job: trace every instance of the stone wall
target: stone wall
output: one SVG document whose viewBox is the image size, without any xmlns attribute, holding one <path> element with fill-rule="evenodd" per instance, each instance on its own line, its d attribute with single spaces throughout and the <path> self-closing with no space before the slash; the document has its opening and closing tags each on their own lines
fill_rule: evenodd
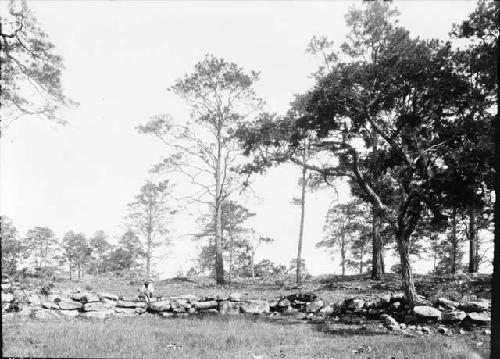
<svg viewBox="0 0 500 359">
<path fill-rule="evenodd" d="M 443 298 L 437 298 L 433 303 L 420 296 L 421 303 L 413 308 L 406 304 L 403 293 L 380 295 L 369 300 L 360 296 L 345 299 L 338 302 L 329 302 L 318 297 L 313 293 L 299 293 L 266 300 L 258 299 L 244 299 L 240 293 L 233 293 L 228 296 L 207 297 L 195 295 L 186 295 L 174 297 L 154 297 L 149 303 L 137 297 L 118 296 L 110 293 L 93 293 L 77 290 L 41 295 L 33 290 L 21 290 L 17 284 L 5 280 L 2 284 L 2 316 L 19 315 L 42 319 L 47 319 L 63 317 L 98 318 L 146 315 L 156 315 L 166 317 L 173 317 L 193 315 L 230 315 L 247 314 L 267 316 L 294 316 L 300 319 L 311 319 L 332 318 L 336 320 L 351 320 L 356 317 L 365 320 L 380 320 L 384 326 L 390 330 L 404 330 L 408 327 L 425 332 L 425 327 L 420 327 L 421 322 L 440 325 L 438 332 L 447 332 L 445 324 L 469 329 L 473 326 L 486 326 L 490 324 L 491 301 L 487 300 L 477 300 L 456 302 Z"/>
</svg>

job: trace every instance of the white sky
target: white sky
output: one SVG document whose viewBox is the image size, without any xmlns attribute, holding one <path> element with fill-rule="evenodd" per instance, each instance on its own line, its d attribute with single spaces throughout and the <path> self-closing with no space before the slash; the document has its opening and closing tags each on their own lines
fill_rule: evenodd
<svg viewBox="0 0 500 359">
<path fill-rule="evenodd" d="M 160 158 L 164 148 L 152 138 L 137 133 L 133 128 L 155 114 L 169 112 L 179 120 L 188 115 L 184 102 L 166 93 L 166 88 L 186 72 L 192 72 L 194 64 L 210 53 L 251 70 L 261 71 L 261 79 L 256 86 L 257 94 L 266 100 L 266 110 L 284 113 L 294 94 L 305 91 L 313 84 L 308 75 L 316 70 L 318 62 L 304 51 L 312 35 L 327 35 L 339 45 L 346 34 L 344 15 L 354 2 L 330 1 L 238 1 L 205 2 L 193 1 L 74 1 L 28 1 L 29 5 L 65 63 L 63 82 L 67 95 L 80 103 L 79 107 L 64 112 L 69 125 L 62 127 L 38 120 L 27 119 L 14 122 L 1 140 L 1 213 L 10 217 L 22 234 L 34 226 L 49 226 L 60 238 L 70 229 L 91 235 L 100 228 L 114 238 L 122 234 L 126 203 L 130 202 L 146 178 L 151 167 Z M 274 244 L 260 247 L 256 258 L 267 258 L 287 265 L 296 254 L 300 209 L 290 204 L 291 198 L 299 196 L 298 169 L 285 165 L 256 180 L 254 189 L 260 200 L 250 199 L 247 206 L 258 214 L 251 222 L 256 231 L 275 238 Z M 473 1 L 400 1 L 395 4 L 401 10 L 400 22 L 416 37 L 446 39 L 453 23 L 463 20 L 476 6 Z M 315 249 L 315 243 L 322 239 L 322 227 L 327 208 L 334 195 L 331 190 L 309 194 L 307 201 L 303 255 L 312 274 L 339 272 L 338 261 L 333 262 L 325 250 Z M 160 273 L 172 276 L 181 266 L 185 271 L 196 254 L 194 243 L 184 233 L 192 233 L 194 217 L 186 213 L 173 226 L 173 246 L 158 259 Z M 338 190 L 346 197 L 348 189 L 344 186 Z"/>
</svg>

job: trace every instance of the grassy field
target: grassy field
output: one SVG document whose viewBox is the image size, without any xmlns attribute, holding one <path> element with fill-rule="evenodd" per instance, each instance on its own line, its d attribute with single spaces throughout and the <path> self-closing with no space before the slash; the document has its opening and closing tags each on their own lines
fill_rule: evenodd
<svg viewBox="0 0 500 359">
<path fill-rule="evenodd" d="M 239 316 L 235 317 L 212 316 L 180 318 L 164 318 L 145 314 L 139 317 L 127 318 L 110 318 L 103 321 L 65 318 L 46 322 L 28 318 L 18 318 L 2 321 L 3 356 L 143 358 L 317 358 L 334 358 L 489 358 L 490 336 L 480 329 L 465 334 L 443 335 L 417 335 L 412 337 L 380 329 L 378 321 L 366 321 L 364 326 L 330 321 L 293 320 L 289 317 L 264 318 Z M 232 292 L 239 292 L 248 298 L 270 298 L 298 292 L 291 286 L 256 284 L 229 284 L 221 287 L 202 279 L 194 281 L 179 279 L 172 279 L 155 282 L 156 296 L 175 296 L 185 294 L 193 294 L 205 296 L 226 295 Z M 321 298 L 332 301 L 354 296 L 367 297 L 393 291 L 400 285 L 398 275 L 388 275 L 383 282 L 391 285 L 392 289 L 377 289 L 380 283 L 358 276 L 309 281 L 302 290 L 316 293 Z M 137 295 L 138 284 L 112 278 L 90 276 L 77 281 L 60 280 L 56 282 L 56 290 L 79 289 L 96 292 L 104 291 L 120 295 Z M 436 293 L 450 293 L 451 282 L 431 285 Z M 347 286 L 332 288 L 332 284 L 341 282 Z M 357 350 L 361 347 L 373 349 L 369 351 Z"/>
<path fill-rule="evenodd" d="M 191 294 L 210 296 L 220 295 L 225 296 L 232 292 L 238 292 L 243 294 L 243 296 L 250 299 L 255 298 L 267 299 L 295 293 L 299 290 L 290 285 L 286 286 L 258 283 L 233 283 L 221 286 L 216 286 L 213 281 L 199 280 L 192 280 L 170 279 L 159 281 L 154 283 L 155 291 L 155 295 L 164 297 Z M 131 284 L 125 280 L 112 279 L 105 277 L 93 277 L 89 276 L 84 279 L 71 281 L 67 280 L 62 280 L 55 282 L 56 290 L 62 290 L 78 288 L 82 290 L 89 290 L 95 292 L 104 291 L 119 295 L 137 295 L 140 284 Z M 388 290 L 382 290 L 369 288 L 371 284 L 375 284 L 379 282 L 363 278 L 347 277 L 343 281 L 354 287 L 362 288 L 362 290 L 350 289 L 340 289 L 330 290 L 325 284 L 317 280 L 305 283 L 301 291 L 312 292 L 316 293 L 320 298 L 332 301 L 340 300 L 355 295 L 368 296 L 391 292 Z M 391 283 L 395 281 L 391 279 Z"/>
<path fill-rule="evenodd" d="M 488 358 L 487 353 L 478 354 L 457 338 L 438 336 L 426 336 L 410 337 L 378 333 L 374 330 L 351 326 L 345 329 L 341 325 L 320 323 L 314 324 L 275 322 L 249 317 L 162 318 L 151 316 L 132 318 L 115 318 L 103 320 L 70 320 L 66 319 L 44 322 L 28 319 L 22 322 L 3 321 L 3 356 L 119 358 L 274 358 L 469 358 Z M 360 348 L 371 347 L 370 351 L 363 350 L 353 353 Z"/>
<path fill-rule="evenodd" d="M 244 298 L 250 299 L 255 298 L 268 299 L 298 292 L 290 282 L 285 285 L 278 285 L 259 283 L 233 283 L 222 286 L 216 286 L 213 280 L 205 278 L 191 279 L 174 279 L 162 280 L 154 283 L 155 295 L 164 297 L 191 294 L 210 296 L 220 295 L 225 296 L 232 292 L 242 293 Z M 337 276 L 331 276 L 323 278 L 315 278 L 304 283 L 302 291 L 316 293 L 320 298 L 333 302 L 338 301 L 348 297 L 357 296 L 371 299 L 377 295 L 401 291 L 400 274 L 385 274 L 383 281 L 373 281 L 366 275 L 356 275 L 343 277 Z M 491 280 L 485 284 L 457 285 L 463 281 L 449 280 L 434 283 L 432 276 L 415 275 L 416 284 L 419 294 L 423 294 L 429 297 L 445 297 L 460 300 L 463 295 L 483 292 L 484 287 L 491 288 Z M 95 292 L 104 291 L 119 295 L 137 295 L 140 284 L 133 284 L 124 279 L 89 276 L 83 279 L 70 281 L 65 279 L 55 282 L 56 288 L 62 290 L 78 288 Z"/>
</svg>

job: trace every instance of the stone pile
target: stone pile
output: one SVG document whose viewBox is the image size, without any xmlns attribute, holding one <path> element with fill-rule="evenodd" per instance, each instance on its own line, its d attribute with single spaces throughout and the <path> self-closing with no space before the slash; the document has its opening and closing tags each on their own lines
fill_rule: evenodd
<svg viewBox="0 0 500 359">
<path fill-rule="evenodd" d="M 48 319 L 60 317 L 74 317 L 103 319 L 110 316 L 160 315 L 165 317 L 184 316 L 195 314 L 220 314 L 225 315 L 248 314 L 276 316 L 296 315 L 300 318 L 325 317 L 334 317 L 349 321 L 364 319 L 381 320 L 384 326 L 391 330 L 402 330 L 409 328 L 424 333 L 428 332 L 427 327 L 420 327 L 420 324 L 446 324 L 459 325 L 467 329 L 476 326 L 490 325 L 491 302 L 487 300 L 474 300 L 462 302 L 452 301 L 446 298 L 438 298 L 431 302 L 420 296 L 420 304 L 410 308 L 406 303 L 403 293 L 397 293 L 375 296 L 371 298 L 361 297 L 348 298 L 338 302 L 329 302 L 312 293 L 300 293 L 264 300 L 243 298 L 240 293 L 233 293 L 228 296 L 217 295 L 212 297 L 208 296 L 188 295 L 173 297 L 156 297 L 147 302 L 137 297 L 118 296 L 110 293 L 90 293 L 76 290 L 44 295 L 37 294 L 34 290 L 22 290 L 7 280 L 2 281 L 2 313 L 15 313 L 40 319 Z M 447 333 L 447 327 L 440 326 L 438 332 Z"/>
</svg>

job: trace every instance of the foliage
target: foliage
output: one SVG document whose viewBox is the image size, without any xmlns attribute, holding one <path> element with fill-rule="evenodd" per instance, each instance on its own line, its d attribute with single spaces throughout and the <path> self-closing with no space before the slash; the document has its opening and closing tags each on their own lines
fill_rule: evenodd
<svg viewBox="0 0 500 359">
<path fill-rule="evenodd" d="M 310 278 L 311 278 L 311 276 L 306 266 L 306 264 L 305 259 L 301 259 L 301 273 L 302 277 L 300 282 L 302 283 L 304 281 Z M 292 259 L 289 265 L 287 270 L 288 276 L 292 279 L 297 271 L 297 261 L 296 259 Z"/>
<path fill-rule="evenodd" d="M 467 60 L 468 73 L 477 75 L 476 81 L 483 87 L 484 91 L 490 94 L 492 102 L 495 102 L 494 98 L 497 97 L 498 79 L 498 68 L 496 65 L 498 54 L 499 19 L 500 5 L 497 1 L 487 0 L 479 0 L 477 7 L 469 16 L 470 17 L 459 24 L 455 24 L 451 34 L 456 38 L 469 40 L 468 48 L 461 53 Z"/>
<path fill-rule="evenodd" d="M 230 238 L 233 239 L 243 236 L 250 230 L 242 225 L 250 218 L 255 216 L 255 213 L 250 212 L 248 209 L 235 201 L 231 200 L 226 200 L 222 206 L 222 230 L 227 236 L 223 238 L 226 245 Z M 199 218 L 199 221 L 202 226 L 202 231 L 195 235 L 194 239 L 197 240 L 209 237 L 215 237 L 215 224 L 214 211 Z"/>
<path fill-rule="evenodd" d="M 470 96 L 482 97 L 481 93 L 470 87 L 466 78 L 454 70 L 452 45 L 434 40 L 413 39 L 404 28 L 388 25 L 381 35 L 371 21 L 382 16 L 390 17 L 389 5 L 376 2 L 365 4 L 364 10 L 352 10 L 346 18 L 353 19 L 349 40 L 354 46 L 344 45 L 342 51 L 345 62 L 337 61 L 327 75 L 319 79 L 308 97 L 305 114 L 295 123 L 300 131 L 313 130 L 322 146 L 338 159 L 338 165 L 322 169 L 325 176 L 346 176 L 357 184 L 371 204 L 378 210 L 389 225 L 397 241 L 403 268 L 403 285 L 410 302 L 417 301 L 409 263 L 409 240 L 426 207 L 432 211 L 436 220 L 441 220 L 442 216 L 432 194 L 432 181 L 443 160 L 443 150 L 447 143 L 443 134 L 455 124 L 455 119 L 464 116 L 468 110 L 467 104 Z M 363 43 L 367 37 L 374 39 L 383 34 L 381 43 L 371 54 L 373 61 L 368 61 L 356 52 L 356 41 Z M 371 168 L 375 164 L 387 185 L 381 188 L 370 181 Z M 375 153 L 368 152 L 359 146 L 363 143 L 366 150 L 372 147 L 373 131 L 383 140 Z"/>
<path fill-rule="evenodd" d="M 206 55 L 204 60 L 195 64 L 195 71 L 176 81 L 170 90 L 185 100 L 191 110 L 192 122 L 187 121 L 180 125 L 174 123 L 170 115 L 156 115 L 146 124 L 138 127 L 139 132 L 153 135 L 166 144 L 171 153 L 159 164 L 154 168 L 154 172 L 177 173 L 188 179 L 191 185 L 196 186 L 200 190 L 184 198 L 208 205 L 215 213 L 215 271 L 217 283 L 223 285 L 224 279 L 221 216 L 222 206 L 225 200 L 233 193 L 249 184 L 248 179 L 244 179 L 232 168 L 237 165 L 239 149 L 234 138 L 234 129 L 251 114 L 261 108 L 263 102 L 256 95 L 252 86 L 260 75 L 254 71 L 247 73 L 237 65 L 211 55 Z"/>
<path fill-rule="evenodd" d="M 264 259 L 259 262 L 255 264 L 255 276 L 261 278 L 265 281 L 271 281 L 275 283 L 283 283 L 285 279 L 288 275 L 287 267 L 281 264 L 277 265 L 268 259 Z"/>
<path fill-rule="evenodd" d="M 97 275 L 102 269 L 102 264 L 106 255 L 110 252 L 111 246 L 107 240 L 107 236 L 104 231 L 98 230 L 90 240 L 89 243 L 92 254 L 92 257 L 94 261 L 95 270 Z"/>
<path fill-rule="evenodd" d="M 139 260 L 145 257 L 146 253 L 144 252 L 143 247 L 137 235 L 132 229 L 128 229 L 121 237 L 118 244 L 118 247 L 112 250 L 106 259 L 106 266 L 109 270 L 134 269 L 140 266 Z"/>
<path fill-rule="evenodd" d="M 1 231 L 0 229 L 1 237 L 2 268 L 2 273 L 9 274 L 13 274 L 16 270 L 21 259 L 24 254 L 25 249 L 21 241 L 18 236 L 17 230 L 10 219 L 5 216 L 1 216 Z"/>
<path fill-rule="evenodd" d="M 366 216 L 370 209 L 360 201 L 359 200 L 346 203 L 332 202 L 326 216 L 324 227 L 325 239 L 316 244 L 317 247 L 325 247 L 333 254 L 341 253 L 341 260 L 342 274 L 344 275 L 347 266 L 359 268 L 366 264 L 362 257 L 366 254 L 370 241 L 371 227 L 366 221 Z M 351 258 L 348 258 L 348 254 L 351 254 Z"/>
<path fill-rule="evenodd" d="M 29 9 L 25 0 L 16 1 L 10 0 L 8 6 L 8 12 L 4 13 L 1 19 L 2 24 L 1 35 L 1 47 L 0 55 L 2 66 L 2 89 L 0 96 L 2 107 L 3 127 L 5 128 L 13 121 L 23 116 L 34 116 L 65 123 L 65 121 L 58 116 L 57 111 L 61 105 L 67 106 L 75 103 L 64 96 L 61 78 L 62 71 L 64 67 L 62 58 L 54 52 L 55 47 L 49 40 L 45 32 L 40 28 L 36 19 Z"/>
<path fill-rule="evenodd" d="M 89 263 L 91 257 L 92 249 L 89 244 L 84 233 L 75 233 L 71 230 L 63 236 L 62 245 L 64 251 L 64 255 L 69 263 L 70 279 L 75 265 L 78 267 L 78 277 L 80 278 L 82 268 L 85 269 Z"/>
<path fill-rule="evenodd" d="M 242 205 L 232 200 L 226 200 L 222 206 L 222 238 L 223 254 L 226 262 L 229 262 L 229 269 L 228 274 L 230 277 L 235 276 L 246 277 L 251 276 L 252 270 L 252 257 L 261 244 L 273 242 L 271 238 L 256 234 L 252 229 L 244 226 L 244 224 L 247 220 L 255 215 Z M 202 272 L 210 271 L 213 267 L 215 260 L 215 249 L 214 245 L 215 231 L 215 217 L 213 212 L 200 218 L 199 221 L 202 225 L 202 231 L 194 236 L 194 240 L 208 239 L 208 243 L 202 246 L 198 259 L 198 268 Z"/>
<path fill-rule="evenodd" d="M 167 238 L 168 230 L 167 225 L 171 215 L 176 212 L 169 207 L 167 200 L 171 193 L 171 187 L 168 181 L 164 181 L 157 184 L 149 181 L 141 187 L 139 194 L 135 196 L 135 200 L 127 205 L 129 213 L 126 218 L 130 228 L 134 229 L 143 239 L 143 245 L 146 262 L 146 276 L 150 276 L 152 258 L 154 249 L 161 245 L 168 245 L 169 241 Z"/>
<path fill-rule="evenodd" d="M 43 267 L 49 265 L 53 256 L 58 243 L 53 231 L 46 227 L 35 227 L 28 231 L 24 240 L 28 256 L 30 256 L 35 265 L 35 268 Z"/>
<path fill-rule="evenodd" d="M 222 226 L 222 246 L 226 259 L 231 255 L 233 258 L 231 270 L 238 272 L 248 261 L 247 249 L 248 245 L 246 238 L 251 230 L 243 225 L 247 220 L 255 215 L 242 205 L 232 200 L 227 200 L 222 205 L 221 222 Z M 214 266 L 215 260 L 215 249 L 214 245 L 215 231 L 215 214 L 213 210 L 212 212 L 199 218 L 199 222 L 202 227 L 201 232 L 195 235 L 194 240 L 204 240 L 208 239 L 208 243 L 202 246 L 198 262 L 203 271 L 209 270 Z"/>
</svg>

